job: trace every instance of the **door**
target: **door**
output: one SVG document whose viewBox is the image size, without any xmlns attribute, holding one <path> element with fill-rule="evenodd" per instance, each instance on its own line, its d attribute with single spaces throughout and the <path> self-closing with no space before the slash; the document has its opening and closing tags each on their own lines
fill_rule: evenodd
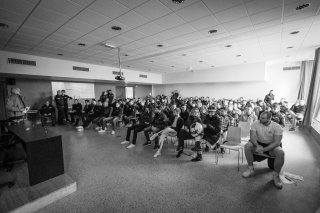
<svg viewBox="0 0 320 213">
<path fill-rule="evenodd" d="M 0 80 L 0 120 L 5 120 L 7 119 L 6 114 L 6 109 L 5 104 L 7 96 L 7 85 L 5 81 L 1 81 L 1 78 Z"/>
</svg>

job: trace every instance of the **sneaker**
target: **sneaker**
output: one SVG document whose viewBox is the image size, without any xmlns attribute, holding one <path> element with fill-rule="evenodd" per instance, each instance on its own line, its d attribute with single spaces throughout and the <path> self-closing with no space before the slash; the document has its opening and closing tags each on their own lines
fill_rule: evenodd
<svg viewBox="0 0 320 213">
<path fill-rule="evenodd" d="M 194 162 L 201 161 L 202 161 L 202 155 L 200 154 L 198 155 L 194 158 L 193 158 L 190 160 Z"/>
<path fill-rule="evenodd" d="M 292 127 L 288 130 L 291 131 L 295 131 L 295 129 L 296 128 Z"/>
<path fill-rule="evenodd" d="M 152 141 L 156 139 L 156 137 L 160 136 L 156 133 L 154 134 L 150 137 L 151 142 Z"/>
<path fill-rule="evenodd" d="M 97 132 L 100 133 L 105 133 L 107 131 L 105 129 L 101 129 Z"/>
<path fill-rule="evenodd" d="M 143 146 L 151 145 L 151 141 L 148 141 L 144 143 Z"/>
<path fill-rule="evenodd" d="M 115 133 L 115 131 L 113 129 L 111 132 L 111 135 L 114 135 Z"/>
<path fill-rule="evenodd" d="M 282 189 L 283 185 L 283 184 L 280 178 L 279 174 L 273 174 L 273 181 L 276 188 L 281 189 Z"/>
<path fill-rule="evenodd" d="M 126 128 L 128 128 L 132 126 L 132 124 L 129 124 L 125 125 Z"/>
<path fill-rule="evenodd" d="M 83 126 L 77 126 L 76 129 L 83 128 Z"/>
<path fill-rule="evenodd" d="M 176 158 L 182 157 L 181 156 L 183 152 L 183 150 L 179 150 L 176 156 Z"/>
<path fill-rule="evenodd" d="M 254 170 L 249 168 L 244 172 L 243 171 L 242 176 L 245 178 L 247 178 L 254 175 Z"/>
<path fill-rule="evenodd" d="M 155 158 L 161 155 L 161 152 L 159 150 L 155 153 L 154 158 Z"/>
<path fill-rule="evenodd" d="M 119 144 L 123 144 L 121 145 L 126 144 L 131 143 L 128 141 L 126 140 L 122 142 Z"/>
<path fill-rule="evenodd" d="M 134 148 L 136 146 L 134 144 L 130 144 L 127 148 L 128 149 Z"/>
<path fill-rule="evenodd" d="M 96 127 L 95 130 L 99 130 L 103 128 L 102 127 Z"/>
<path fill-rule="evenodd" d="M 160 145 L 156 144 L 155 144 L 153 149 L 159 149 L 160 147 Z"/>
</svg>

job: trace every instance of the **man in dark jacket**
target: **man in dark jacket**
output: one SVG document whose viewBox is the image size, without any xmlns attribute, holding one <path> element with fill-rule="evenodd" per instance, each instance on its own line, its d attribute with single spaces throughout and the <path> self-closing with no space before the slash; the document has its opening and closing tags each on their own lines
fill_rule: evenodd
<svg viewBox="0 0 320 213">
<path fill-rule="evenodd" d="M 132 142 L 127 148 L 129 149 L 134 148 L 136 144 L 137 134 L 142 131 L 149 126 L 150 126 L 152 119 L 152 113 L 150 109 L 151 108 L 146 107 L 143 112 L 142 112 L 140 117 L 136 124 L 132 125 L 132 126 L 127 128 L 126 140 L 120 143 L 122 144 L 126 144 L 130 143 L 130 139 L 131 131 L 134 131 Z"/>
<path fill-rule="evenodd" d="M 58 124 L 60 125 L 64 125 L 65 111 L 64 99 L 62 95 L 61 96 L 61 91 L 59 90 L 58 89 L 57 94 L 54 99 L 55 99 L 56 106 L 58 111 Z"/>
<path fill-rule="evenodd" d="M 61 90 L 61 94 L 63 99 L 64 105 L 64 112 L 66 120 L 66 121 L 70 121 L 68 114 L 68 100 L 70 100 L 73 98 L 65 94 L 65 90 Z"/>
<path fill-rule="evenodd" d="M 77 121 L 75 120 L 75 116 L 79 117 L 77 118 L 81 117 L 82 111 L 82 105 L 83 104 L 79 103 L 78 99 L 74 99 L 74 104 L 72 105 L 72 109 L 70 113 L 69 112 L 71 119 L 71 123 L 74 123 L 72 124 L 77 123 L 75 124 L 76 126 L 79 121 L 79 119 L 77 119 Z"/>
<path fill-rule="evenodd" d="M 281 114 L 280 109 L 280 105 L 276 104 L 272 107 L 272 108 L 271 112 L 272 116 L 271 120 L 277 123 L 284 128 L 285 126 L 285 120 L 283 115 Z"/>
<path fill-rule="evenodd" d="M 264 101 L 268 106 L 271 106 L 272 104 L 273 99 L 274 101 L 274 97 L 273 90 L 270 90 L 269 94 L 266 95 Z"/>
<path fill-rule="evenodd" d="M 203 139 L 207 141 L 212 146 L 214 146 L 219 139 L 220 138 L 221 126 L 221 122 L 220 118 L 216 115 L 216 108 L 210 107 L 209 107 L 207 116 L 203 123 L 204 133 Z M 207 145 L 206 147 L 206 151 L 208 151 L 209 147 Z"/>
<path fill-rule="evenodd" d="M 46 102 L 42 107 L 40 111 L 41 117 L 41 122 L 43 127 L 46 123 L 48 117 L 50 117 L 52 121 L 52 126 L 55 126 L 56 121 L 55 110 L 55 109 L 52 104 L 51 105 L 49 101 L 46 101 Z"/>
<path fill-rule="evenodd" d="M 164 129 L 167 125 L 167 121 L 168 121 L 166 116 L 162 111 L 161 113 L 161 108 L 160 106 L 156 106 L 154 112 L 155 113 L 150 126 L 144 129 L 144 131 L 147 141 L 143 144 L 144 146 L 149 145 L 151 145 L 151 142 L 149 134 L 150 133 L 152 132 L 153 134 L 158 132 Z M 159 147 L 158 138 L 156 138 L 155 143 L 154 149 L 160 148 Z"/>
<path fill-rule="evenodd" d="M 187 105 L 185 104 L 183 104 L 181 108 L 180 118 L 181 117 L 185 122 L 188 118 L 189 116 L 189 111 L 187 109 Z"/>
<path fill-rule="evenodd" d="M 110 107 L 112 103 L 114 98 L 114 93 L 113 95 L 112 90 L 107 90 L 107 96 L 106 94 L 108 101 L 109 99 L 109 103 L 108 103 Z"/>
</svg>

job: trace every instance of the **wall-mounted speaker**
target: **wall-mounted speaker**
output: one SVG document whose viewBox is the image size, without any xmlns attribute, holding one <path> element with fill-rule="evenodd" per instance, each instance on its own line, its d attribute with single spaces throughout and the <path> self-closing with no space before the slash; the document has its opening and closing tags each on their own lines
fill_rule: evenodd
<svg viewBox="0 0 320 213">
<path fill-rule="evenodd" d="M 10 85 L 16 85 L 16 80 L 12 78 L 8 78 L 10 79 L 7 79 L 7 84 Z"/>
</svg>

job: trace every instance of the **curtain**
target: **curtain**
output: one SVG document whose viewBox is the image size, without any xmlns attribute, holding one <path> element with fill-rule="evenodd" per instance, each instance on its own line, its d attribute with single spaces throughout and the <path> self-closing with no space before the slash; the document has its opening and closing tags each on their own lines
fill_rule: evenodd
<svg viewBox="0 0 320 213">
<path fill-rule="evenodd" d="M 315 106 L 314 102 L 318 101 L 319 97 L 317 97 L 318 92 L 319 82 L 317 79 L 317 76 L 319 79 L 320 67 L 320 48 L 319 48 L 317 49 L 316 49 L 314 61 L 311 78 L 309 90 L 309 92 L 306 104 L 306 109 L 303 121 L 303 125 L 306 126 L 311 126 L 312 120 L 314 116 L 313 113 Z"/>
<path fill-rule="evenodd" d="M 302 61 L 301 66 L 300 78 L 299 87 L 298 98 L 296 99 L 300 100 L 304 100 L 305 99 L 304 94 L 305 81 L 306 69 L 305 71 L 306 67 L 306 62 L 304 61 Z"/>
</svg>

